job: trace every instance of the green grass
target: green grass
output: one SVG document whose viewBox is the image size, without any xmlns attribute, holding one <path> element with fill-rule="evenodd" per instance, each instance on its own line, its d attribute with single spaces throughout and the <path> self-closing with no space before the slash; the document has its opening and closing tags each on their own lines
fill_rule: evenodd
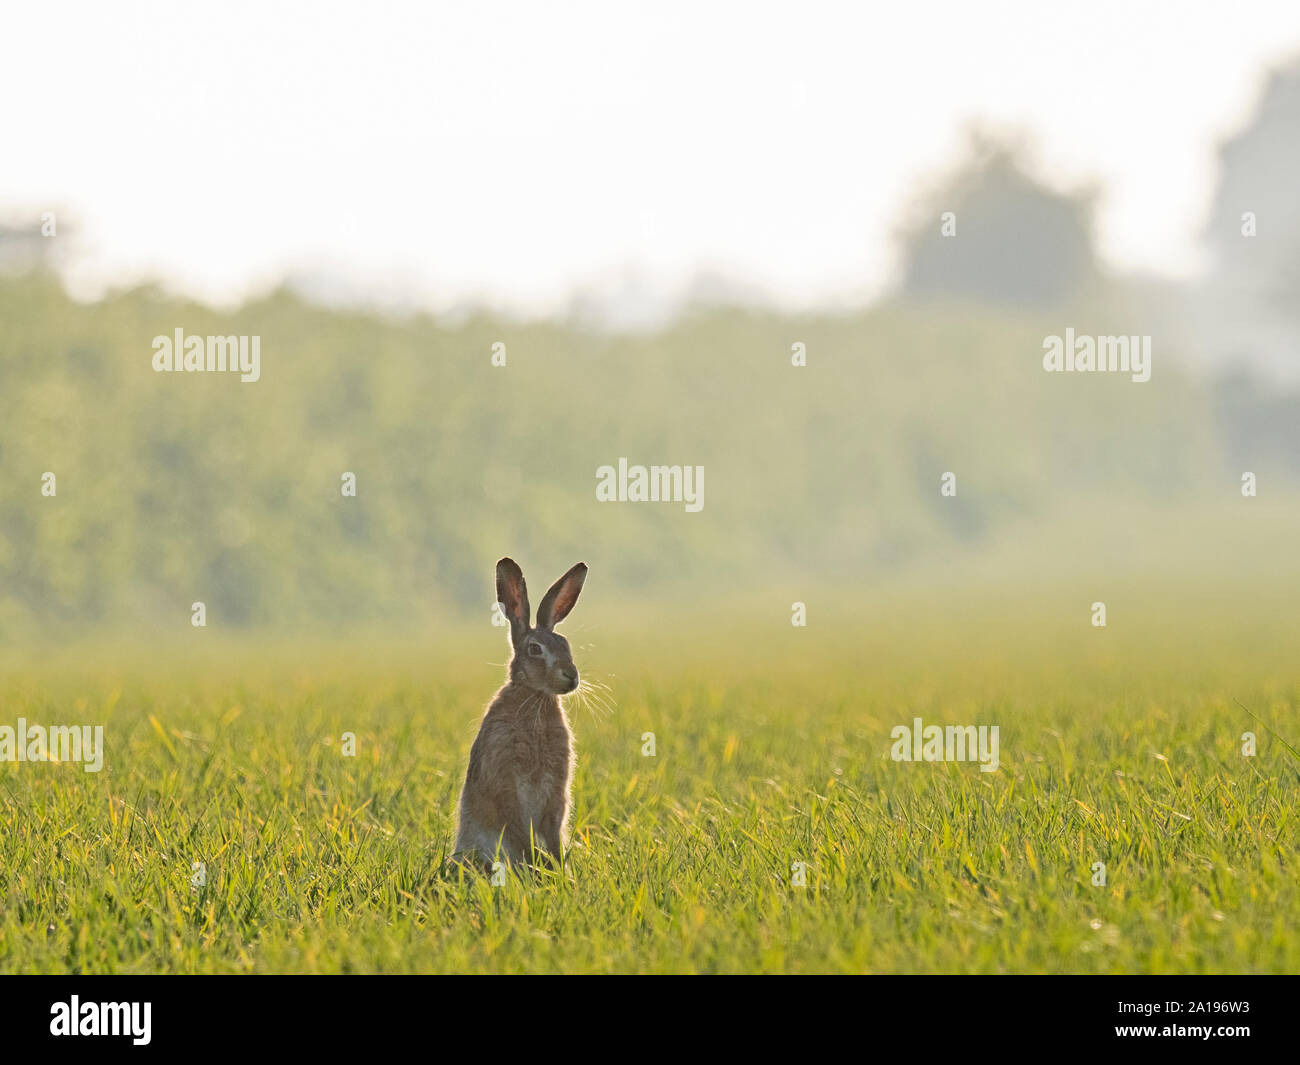
<svg viewBox="0 0 1300 1065">
<path fill-rule="evenodd" d="M 1300 774 L 1296 757 L 1232 702 L 1238 698 L 1290 741 L 1297 741 L 1296 623 L 1265 625 L 1258 610 L 1285 607 L 1280 593 L 1233 627 L 1219 613 L 1150 615 L 1135 637 L 1114 614 L 1108 630 L 1028 613 L 1012 624 L 1007 602 L 973 599 L 937 624 L 924 608 L 834 628 L 813 609 L 808 630 L 753 624 L 601 634 L 601 650 L 621 649 L 605 663 L 589 647 L 578 652 L 618 700 L 612 716 L 573 710 L 578 746 L 573 845 L 563 874 L 510 878 L 503 886 L 442 871 L 464 762 L 484 703 L 500 679 L 499 629 L 430 642 L 434 655 L 373 647 L 277 650 L 211 642 L 203 655 L 146 659 L 68 651 L 13 662 L 0 681 L 0 722 L 105 723 L 109 756 L 102 774 L 58 764 L 0 765 L 0 972 L 822 972 L 1276 972 L 1300 970 L 1300 895 L 1296 827 Z M 932 723 L 999 724 L 1002 770 L 982 774 L 974 764 L 906 764 L 889 760 L 889 729 L 919 716 Z M 358 756 L 342 758 L 338 738 L 348 729 L 358 736 Z M 1239 753 L 1247 728 L 1260 736 L 1257 758 Z M 643 732 L 656 733 L 657 757 L 641 756 Z M 790 883 L 795 861 L 807 862 L 807 887 Z M 194 861 L 208 868 L 203 890 L 190 886 Z M 1107 864 L 1107 885 L 1092 886 L 1093 862 Z"/>
</svg>

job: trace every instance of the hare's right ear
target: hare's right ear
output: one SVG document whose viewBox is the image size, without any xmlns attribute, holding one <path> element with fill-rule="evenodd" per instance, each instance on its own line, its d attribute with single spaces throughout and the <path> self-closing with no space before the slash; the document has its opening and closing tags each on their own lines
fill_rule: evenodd
<svg viewBox="0 0 1300 1065">
<path fill-rule="evenodd" d="M 497 600 L 510 625 L 512 645 L 517 649 L 524 636 L 528 632 L 530 620 L 530 609 L 524 577 L 520 568 L 512 559 L 506 557 L 498 561 L 496 569 L 496 588 Z"/>
<path fill-rule="evenodd" d="M 579 562 L 563 575 L 548 591 L 539 606 L 537 623 L 540 629 L 550 630 L 570 613 L 583 586 L 588 569 L 585 563 Z"/>
</svg>

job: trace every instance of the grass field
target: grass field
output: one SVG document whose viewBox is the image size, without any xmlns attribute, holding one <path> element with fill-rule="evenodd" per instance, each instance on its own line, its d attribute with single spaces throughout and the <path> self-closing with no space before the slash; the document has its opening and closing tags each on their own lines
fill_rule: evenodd
<svg viewBox="0 0 1300 1065">
<path fill-rule="evenodd" d="M 108 756 L 100 774 L 69 764 L 0 764 L 0 970 L 8 972 L 510 971 L 1261 972 L 1300 971 L 1296 817 L 1300 761 L 1233 701 L 1238 699 L 1293 743 L 1300 693 L 1293 667 L 1296 623 L 1264 625 L 1284 612 L 1284 589 L 1238 613 L 1147 607 L 1136 641 L 1114 619 L 1106 630 L 1016 611 L 979 599 L 943 611 L 919 599 L 869 625 L 712 627 L 647 634 L 575 632 L 579 663 L 613 690 L 614 712 L 571 707 L 578 746 L 573 844 L 563 876 L 462 880 L 443 871 L 457 792 L 477 720 L 500 676 L 501 630 L 403 645 L 272 649 L 211 641 L 202 653 L 165 649 L 152 658 L 71 650 L 8 662 L 0 686 L 1 722 L 104 723 Z M 984 774 L 976 764 L 892 762 L 889 731 L 916 716 L 934 723 L 999 725 L 1001 770 Z M 1245 730 L 1259 735 L 1258 756 L 1241 755 Z M 792 885 L 792 863 L 807 862 L 807 887 Z M 341 756 L 343 732 L 357 734 L 357 756 Z M 656 756 L 642 756 L 644 732 L 655 732 Z M 1106 863 L 1106 886 L 1092 885 L 1096 861 Z M 206 885 L 193 887 L 194 862 L 205 863 Z"/>
</svg>

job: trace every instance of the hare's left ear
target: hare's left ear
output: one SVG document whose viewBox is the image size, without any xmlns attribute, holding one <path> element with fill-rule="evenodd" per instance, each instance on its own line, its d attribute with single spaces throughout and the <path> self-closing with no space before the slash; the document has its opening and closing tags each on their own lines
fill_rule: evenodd
<svg viewBox="0 0 1300 1065">
<path fill-rule="evenodd" d="M 584 583 L 588 568 L 585 563 L 580 562 L 574 566 L 563 576 L 553 584 L 544 597 L 538 609 L 537 624 L 539 628 L 550 630 L 569 614 L 576 602 Z"/>
<path fill-rule="evenodd" d="M 497 562 L 496 575 L 497 600 L 510 624 L 512 646 L 518 649 L 529 628 L 530 609 L 524 576 L 518 565 L 510 558 L 506 557 Z"/>
</svg>

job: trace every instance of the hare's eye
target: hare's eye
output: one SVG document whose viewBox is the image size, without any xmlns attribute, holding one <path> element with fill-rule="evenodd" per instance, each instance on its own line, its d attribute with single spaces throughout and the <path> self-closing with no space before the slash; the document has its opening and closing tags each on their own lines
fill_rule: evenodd
<svg viewBox="0 0 1300 1065">
<path fill-rule="evenodd" d="M 538 644 L 532 644 L 527 647 L 527 652 L 530 656 L 537 657 L 542 657 L 542 650 Z"/>
</svg>

